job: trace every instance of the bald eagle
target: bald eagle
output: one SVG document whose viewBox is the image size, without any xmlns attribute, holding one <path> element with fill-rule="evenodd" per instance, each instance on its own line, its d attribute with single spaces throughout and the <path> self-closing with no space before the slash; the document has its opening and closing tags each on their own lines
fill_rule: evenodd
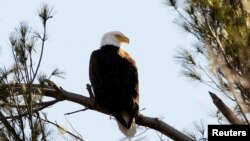
<svg viewBox="0 0 250 141">
<path fill-rule="evenodd" d="M 89 75 L 91 83 L 95 96 L 96 102 L 114 116 L 118 124 L 119 129 L 121 130 L 123 134 L 130 138 L 133 137 L 136 131 L 135 118 L 138 114 L 139 104 L 139 90 L 138 73 L 136 64 L 133 58 L 124 50 L 120 47 L 122 43 L 129 43 L 129 38 L 122 33 L 118 31 L 113 31 L 105 34 L 102 39 L 100 48 L 92 52 L 90 59 L 89 70 Z"/>
</svg>

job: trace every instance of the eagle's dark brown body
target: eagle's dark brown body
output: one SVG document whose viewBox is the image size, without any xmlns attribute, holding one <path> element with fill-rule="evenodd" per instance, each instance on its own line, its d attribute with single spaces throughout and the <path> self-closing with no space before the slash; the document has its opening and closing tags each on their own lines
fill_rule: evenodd
<svg viewBox="0 0 250 141">
<path fill-rule="evenodd" d="M 137 116 L 139 107 L 139 90 L 138 73 L 135 61 L 131 58 L 129 54 L 120 48 L 112 45 L 105 45 L 99 49 L 92 52 L 90 60 L 89 74 L 91 83 L 92 85 L 96 100 L 98 104 L 110 112 L 124 127 L 129 128 L 134 117 Z M 129 117 L 129 122 L 127 123 L 120 113 L 125 112 Z"/>
</svg>

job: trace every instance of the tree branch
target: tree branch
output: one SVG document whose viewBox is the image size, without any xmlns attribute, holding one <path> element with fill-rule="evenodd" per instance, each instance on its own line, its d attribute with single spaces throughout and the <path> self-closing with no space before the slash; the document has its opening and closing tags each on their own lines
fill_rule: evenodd
<svg viewBox="0 0 250 141">
<path fill-rule="evenodd" d="M 56 123 L 50 121 L 46 119 L 40 119 L 43 121 L 51 124 L 55 126 L 59 129 L 63 131 L 64 132 L 65 132 L 73 137 L 77 140 L 81 141 L 85 141 L 81 138 L 83 137 L 80 137 L 76 135 L 75 135 L 72 133 L 66 130 L 62 127 Z"/>
<path fill-rule="evenodd" d="M 215 94 L 211 92 L 209 92 L 210 95 L 213 100 L 213 102 L 216 106 L 221 112 L 228 121 L 232 124 L 234 124 L 243 125 L 244 123 L 240 120 L 238 118 L 230 108 L 226 106 L 220 98 Z"/>
<path fill-rule="evenodd" d="M 15 130 L 10 124 L 0 110 L 0 119 L 5 126 L 8 130 L 8 132 L 9 130 L 15 140 L 18 141 L 22 141 L 18 134 L 17 134 Z"/>
<path fill-rule="evenodd" d="M 151 128 L 158 131 L 163 134 L 169 137 L 174 140 L 181 141 L 193 141 L 193 139 L 192 139 L 186 135 L 169 125 L 161 120 L 157 118 L 148 117 L 141 114 L 136 118 L 136 123 L 139 125 Z"/>
<path fill-rule="evenodd" d="M 59 101 L 64 101 L 62 100 L 70 101 L 74 103 L 77 103 L 91 110 L 94 110 L 101 113 L 109 115 L 111 114 L 106 110 L 100 106 L 91 98 L 78 94 L 66 91 L 62 89 L 58 90 L 58 89 L 53 88 L 56 87 L 54 83 L 52 88 L 48 86 L 43 86 L 36 84 L 32 84 L 31 87 L 34 88 L 41 89 L 42 92 L 44 96 L 50 97 L 54 98 Z M 151 128 L 158 131 L 174 140 L 183 141 L 193 141 L 191 138 L 174 128 L 166 123 L 162 121 L 157 118 L 147 117 L 141 114 L 136 118 L 136 123 L 139 125 Z M 12 85 L 8 86 L 14 89 L 18 90 L 22 87 L 28 85 L 22 84 L 17 84 L 16 85 Z M 0 85 L 0 90 L 2 87 L 6 87 L 6 86 Z"/>
<path fill-rule="evenodd" d="M 60 101 L 56 100 L 51 100 L 53 101 L 43 102 L 38 104 L 39 106 L 40 107 L 34 106 L 37 108 L 32 109 L 32 113 L 34 113 L 38 112 L 55 104 Z M 18 119 L 19 117 L 19 119 L 23 117 L 28 115 L 29 113 L 30 112 L 25 112 L 23 113 L 18 113 L 18 115 L 16 115 L 5 117 L 7 119 Z"/>
</svg>

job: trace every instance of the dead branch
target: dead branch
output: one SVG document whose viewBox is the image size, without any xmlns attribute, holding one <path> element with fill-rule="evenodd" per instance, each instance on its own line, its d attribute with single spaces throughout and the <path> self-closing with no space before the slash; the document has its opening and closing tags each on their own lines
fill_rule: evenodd
<svg viewBox="0 0 250 141">
<path fill-rule="evenodd" d="M 210 95 L 213 101 L 213 102 L 215 105 L 221 112 L 228 121 L 232 124 L 234 124 L 243 125 L 244 123 L 240 120 L 238 118 L 230 108 L 226 106 L 220 98 L 215 94 L 211 92 L 209 92 Z"/>
</svg>

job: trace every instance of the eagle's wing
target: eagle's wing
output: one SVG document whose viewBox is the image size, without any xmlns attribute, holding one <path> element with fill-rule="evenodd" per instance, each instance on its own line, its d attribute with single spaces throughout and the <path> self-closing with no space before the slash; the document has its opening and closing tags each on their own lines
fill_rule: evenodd
<svg viewBox="0 0 250 141">
<path fill-rule="evenodd" d="M 123 118 L 127 116 L 124 116 L 127 114 L 128 119 L 127 124 L 127 128 L 131 128 L 130 127 L 133 121 L 134 117 L 138 115 L 139 105 L 139 87 L 138 72 L 135 60 L 124 50 L 120 49 L 120 53 L 119 54 L 123 60 L 121 64 L 123 64 L 119 67 L 120 69 L 120 75 L 122 75 L 120 79 L 121 79 L 123 85 L 123 90 L 120 91 L 121 95 L 126 103 L 122 102 L 120 103 L 124 103 L 127 108 L 124 109 L 127 109 L 123 115 L 122 114 Z"/>
<path fill-rule="evenodd" d="M 102 84 L 102 82 L 100 74 L 101 72 L 101 68 L 100 70 L 98 59 L 99 61 L 98 57 L 98 53 L 99 54 L 98 50 L 94 51 L 93 51 L 90 57 L 89 68 L 89 78 L 95 95 L 97 93 L 96 90 L 100 90 L 102 86 L 101 82 Z"/>
</svg>

